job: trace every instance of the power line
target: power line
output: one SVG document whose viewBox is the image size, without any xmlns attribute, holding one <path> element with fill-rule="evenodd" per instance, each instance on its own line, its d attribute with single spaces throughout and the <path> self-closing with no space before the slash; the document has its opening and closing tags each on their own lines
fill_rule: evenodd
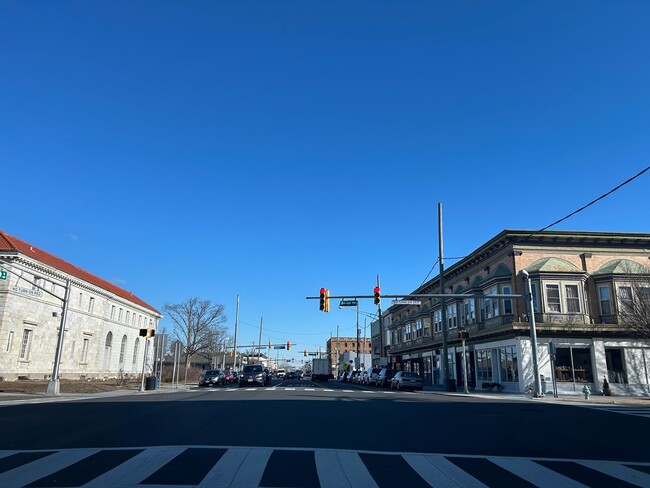
<svg viewBox="0 0 650 488">
<path fill-rule="evenodd" d="M 611 190 L 595 199 L 578 209 L 564 217 L 541 229 L 537 232 L 542 232 L 550 228 L 580 212 L 602 199 L 608 196 L 629 183 L 649 170 L 650 170 L 650 165 L 632 177 L 628 179 Z"/>
</svg>

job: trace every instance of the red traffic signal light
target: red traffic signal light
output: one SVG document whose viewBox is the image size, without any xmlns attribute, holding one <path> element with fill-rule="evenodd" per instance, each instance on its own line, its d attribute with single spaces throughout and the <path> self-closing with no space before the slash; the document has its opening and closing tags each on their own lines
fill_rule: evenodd
<svg viewBox="0 0 650 488">
<path fill-rule="evenodd" d="M 320 292 L 320 302 L 319 309 L 324 312 L 329 312 L 330 310 L 329 297 L 329 290 L 321 287 Z"/>
<path fill-rule="evenodd" d="M 305 348 L 304 353 L 305 358 L 307 355 L 307 351 Z"/>
<path fill-rule="evenodd" d="M 380 287 L 379 286 L 375 286 L 377 287 L 374 287 L 374 302 L 376 305 L 380 305 L 381 299 L 380 291 Z"/>
<path fill-rule="evenodd" d="M 287 350 L 290 350 L 291 348 L 291 342 L 289 341 L 287 341 Z"/>
</svg>

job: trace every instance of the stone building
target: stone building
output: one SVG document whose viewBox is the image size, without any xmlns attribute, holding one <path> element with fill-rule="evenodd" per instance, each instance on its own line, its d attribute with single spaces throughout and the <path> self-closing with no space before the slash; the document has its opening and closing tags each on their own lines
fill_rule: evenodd
<svg viewBox="0 0 650 488">
<path fill-rule="evenodd" d="M 156 328 L 161 315 L 159 311 L 133 294 L 16 237 L 0 231 L 0 377 L 9 380 L 21 378 L 38 379 L 49 379 L 52 373 L 67 286 L 68 303 L 60 362 L 59 377 L 72 379 L 116 377 L 120 375 L 139 375 L 142 371 L 146 338 L 138 336 L 141 328 Z"/>
<path fill-rule="evenodd" d="M 526 271 L 531 279 L 537 336 L 540 373 L 546 393 L 551 392 L 555 382 L 559 394 L 579 394 L 586 384 L 594 392 L 600 391 L 606 377 L 614 394 L 650 395 L 650 347 L 628 327 L 633 305 L 641 301 L 650 302 L 650 233 L 619 233 L 505 230 L 467 256 L 445 269 L 444 293 L 469 296 L 445 299 L 446 316 L 444 325 L 440 298 L 422 298 L 421 305 L 393 305 L 384 312 L 382 330 L 390 365 L 395 368 L 419 372 L 428 384 L 445 385 L 440 373 L 443 325 L 448 329 L 448 363 L 451 378 L 462 384 L 463 356 L 458 331 L 463 329 L 470 333 L 465 356 L 469 387 L 481 389 L 485 385 L 496 383 L 506 391 L 523 392 L 533 381 L 529 312 L 525 299 L 477 298 L 468 295 L 525 294 L 527 289 L 522 270 Z M 414 291 L 414 295 L 442 293 L 438 276 Z M 556 352 L 554 357 L 548 352 L 554 345 Z"/>
</svg>

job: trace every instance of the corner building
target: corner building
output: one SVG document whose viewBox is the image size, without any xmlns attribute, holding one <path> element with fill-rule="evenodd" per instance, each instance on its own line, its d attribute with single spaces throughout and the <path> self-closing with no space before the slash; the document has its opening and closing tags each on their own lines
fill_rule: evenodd
<svg viewBox="0 0 650 488">
<path fill-rule="evenodd" d="M 24 379 L 49 379 L 52 373 L 60 325 L 66 282 L 70 283 L 65 332 L 60 362 L 59 376 L 63 379 L 81 379 L 141 375 L 146 339 L 138 336 L 140 328 L 156 327 L 162 315 L 157 310 L 133 294 L 20 239 L 0 231 L 0 356 L 0 377 L 6 380 Z M 153 347 L 148 349 L 151 356 Z"/>
<path fill-rule="evenodd" d="M 523 294 L 527 292 L 522 270 L 528 271 L 532 286 L 540 372 L 545 393 L 551 393 L 554 377 L 559 394 L 579 394 L 586 384 L 597 395 L 607 377 L 613 395 L 650 395 L 650 347 L 636 336 L 625 323 L 636 300 L 650 300 L 650 234 L 555 231 L 536 232 L 516 230 L 505 230 L 470 254 L 445 270 L 445 293 L 462 294 Z M 446 324 L 442 323 L 441 299 L 423 297 L 420 305 L 392 305 L 383 315 L 383 331 L 389 364 L 394 368 L 419 372 L 427 384 L 445 385 L 440 373 L 443 325 L 448 329 L 448 360 L 450 377 L 462 386 L 462 344 L 458 337 L 458 329 L 465 329 L 470 333 L 465 356 L 469 388 L 482 389 L 485 383 L 498 383 L 504 391 L 524 392 L 526 385 L 533 384 L 533 365 L 527 302 L 523 299 L 445 298 Z M 414 291 L 413 295 L 441 293 L 439 275 Z M 556 349 L 554 365 L 548 352 L 551 341 Z"/>
</svg>

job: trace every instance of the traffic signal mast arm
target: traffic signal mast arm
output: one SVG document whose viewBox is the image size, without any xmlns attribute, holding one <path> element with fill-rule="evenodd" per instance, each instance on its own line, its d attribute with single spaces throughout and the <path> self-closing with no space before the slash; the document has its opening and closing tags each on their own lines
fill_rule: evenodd
<svg viewBox="0 0 650 488">
<path fill-rule="evenodd" d="M 490 295 L 482 294 L 403 294 L 395 295 L 381 294 L 381 298 L 411 298 L 415 299 L 420 298 L 494 298 L 526 298 L 528 294 L 488 294 Z M 354 299 L 367 298 L 374 299 L 376 295 L 355 295 L 329 296 L 328 299 Z M 320 296 L 307 296 L 306 299 L 320 299 Z"/>
</svg>

